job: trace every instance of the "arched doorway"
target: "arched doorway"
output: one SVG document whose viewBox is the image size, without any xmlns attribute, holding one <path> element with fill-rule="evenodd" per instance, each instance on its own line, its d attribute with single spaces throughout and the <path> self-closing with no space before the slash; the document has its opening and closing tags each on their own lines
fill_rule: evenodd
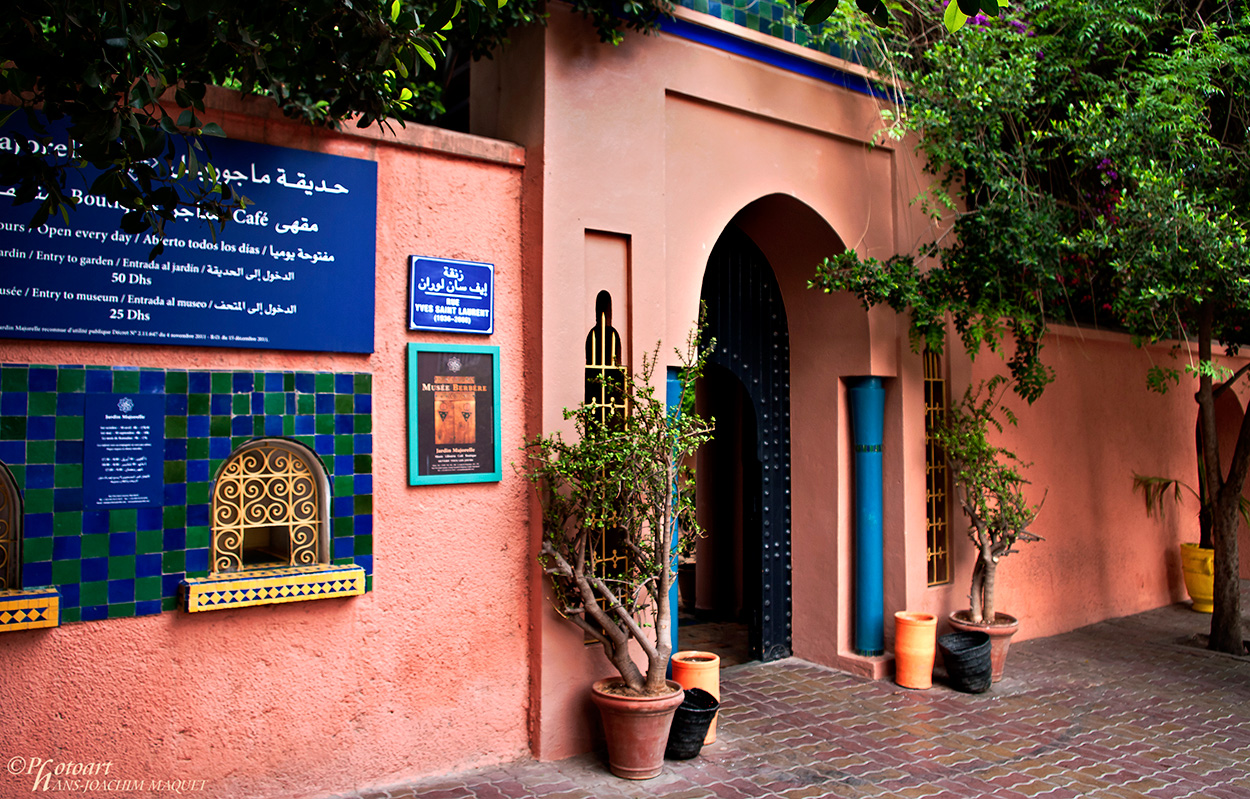
<svg viewBox="0 0 1250 799">
<path fill-rule="evenodd" d="M 716 341 L 700 391 L 701 411 L 717 420 L 716 439 L 700 457 L 698 498 L 700 519 L 708 533 L 695 552 L 696 613 L 718 622 L 732 620 L 746 627 L 747 653 L 751 659 L 777 660 L 792 653 L 790 481 L 789 335 L 785 309 L 774 272 L 758 246 L 736 226 L 730 225 L 720 237 L 709 259 L 700 295 L 707 308 L 707 337 Z"/>
</svg>

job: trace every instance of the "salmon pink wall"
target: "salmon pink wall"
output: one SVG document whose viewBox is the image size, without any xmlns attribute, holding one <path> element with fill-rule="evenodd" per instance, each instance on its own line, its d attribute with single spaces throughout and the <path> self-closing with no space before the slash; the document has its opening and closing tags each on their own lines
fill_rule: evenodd
<svg viewBox="0 0 1250 799">
<path fill-rule="evenodd" d="M 998 609 L 1021 618 L 1020 639 L 1052 635 L 1107 618 L 1116 617 L 1186 599 L 1177 549 L 1180 542 L 1198 541 L 1196 506 L 1169 507 L 1162 517 L 1147 518 L 1142 496 L 1132 490 L 1133 473 L 1177 477 L 1196 486 L 1196 461 L 1194 451 L 1195 385 L 1182 384 L 1161 395 L 1147 390 L 1145 376 L 1150 365 L 1171 361 L 1165 347 L 1136 349 L 1124 335 L 1058 327 L 1046 340 L 1042 357 L 1055 368 L 1056 378 L 1032 406 L 1012 395 L 1007 403 L 1019 416 L 1019 426 L 1007 428 L 1000 441 L 1028 464 L 1029 498 L 1044 505 L 1032 529 L 1046 540 L 1018 546 L 1017 552 L 999 562 Z M 973 557 L 962 516 L 954 517 L 954 582 L 948 587 L 909 590 L 909 607 L 944 614 L 966 607 Z M 969 378 L 956 378 L 950 389 L 956 400 L 968 382 L 1006 372 L 1003 362 L 987 352 L 973 364 Z"/>
<path fill-rule="evenodd" d="M 7 755 L 82 762 L 109 762 L 122 778 L 205 780 L 201 797 L 308 797 L 394 783 L 407 778 L 509 760 L 528 752 L 530 556 L 526 485 L 505 465 L 502 482 L 439 487 L 408 487 L 405 346 L 410 341 L 492 344 L 501 348 L 503 446 L 505 457 L 521 443 L 531 395 L 523 345 L 520 210 L 524 151 L 516 145 L 409 125 L 395 134 L 318 132 L 293 125 L 257 102 L 217 94 L 218 119 L 234 137 L 378 161 L 375 353 L 358 355 L 0 340 L 0 361 L 23 363 L 124 365 L 177 369 L 276 369 L 367 372 L 373 374 L 374 583 L 366 596 L 187 615 L 180 611 L 0 635 L 6 678 L 0 682 L 0 747 Z M 411 253 L 495 263 L 495 335 L 477 338 L 407 332 L 407 258 Z M 0 773 L 0 796 L 24 795 L 31 787 Z M 144 791 L 110 796 L 169 795 Z"/>
</svg>

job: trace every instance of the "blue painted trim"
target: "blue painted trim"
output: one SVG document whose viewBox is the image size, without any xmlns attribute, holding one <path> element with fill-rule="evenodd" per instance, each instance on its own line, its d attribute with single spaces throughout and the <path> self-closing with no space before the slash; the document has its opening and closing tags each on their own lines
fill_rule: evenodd
<svg viewBox="0 0 1250 799">
<path fill-rule="evenodd" d="M 706 27 L 678 18 L 661 20 L 659 27 L 663 32 L 774 66 L 876 98 L 890 100 L 889 94 L 876 88 L 864 77 L 840 70 L 715 29 Z"/>
</svg>

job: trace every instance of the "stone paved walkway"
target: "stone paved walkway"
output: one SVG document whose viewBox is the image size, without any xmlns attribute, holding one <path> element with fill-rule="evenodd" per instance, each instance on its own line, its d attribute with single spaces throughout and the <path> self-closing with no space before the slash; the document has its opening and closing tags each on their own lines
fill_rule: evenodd
<svg viewBox="0 0 1250 799">
<path fill-rule="evenodd" d="M 927 691 L 905 690 L 890 682 L 873 682 L 792 659 L 768 664 L 746 664 L 722 671 L 723 710 L 716 742 L 693 761 L 668 761 L 663 776 L 647 782 L 631 782 L 612 778 L 600 757 L 589 755 L 552 763 L 526 761 L 369 792 L 357 799 L 491 799 L 536 797 L 562 799 L 783 797 L 789 799 L 828 797 L 968 797 L 1074 799 L 1079 797 L 1245 799 L 1250 798 L 1250 659 L 1218 655 L 1179 642 L 1209 626 L 1209 617 L 1175 606 L 1012 646 L 1005 678 L 984 695 L 964 695 L 939 684 Z"/>
</svg>

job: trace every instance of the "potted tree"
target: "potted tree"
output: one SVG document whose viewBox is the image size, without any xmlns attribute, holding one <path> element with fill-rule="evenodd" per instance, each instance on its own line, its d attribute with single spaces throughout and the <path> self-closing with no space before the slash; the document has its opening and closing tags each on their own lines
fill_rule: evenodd
<svg viewBox="0 0 1250 799">
<path fill-rule="evenodd" d="M 591 695 L 602 713 L 613 774 L 641 780 L 659 775 L 673 713 L 682 700 L 681 686 L 665 678 L 670 657 L 673 611 L 670 601 L 677 556 L 687 551 L 699 532 L 693 513 L 693 474 L 683 461 L 711 436 L 712 425 L 690 410 L 671 413 L 651 383 L 659 355 L 659 344 L 636 373 L 627 375 L 617 387 L 626 410 L 623 415 L 605 415 L 603 405 L 587 403 L 563 413 L 573 422 L 576 437 L 566 441 L 558 432 L 527 441 L 525 474 L 537 490 L 542 510 L 542 544 L 539 559 L 551 584 L 551 599 L 557 611 L 599 644 L 619 676 L 594 682 Z M 710 345 L 701 352 L 692 333 L 683 352 L 675 350 L 680 361 L 682 397 L 692 394 Z M 646 668 L 640 668 L 631 650 L 635 647 L 646 657 Z"/>
<path fill-rule="evenodd" d="M 951 408 L 932 434 L 948 462 L 958 500 L 969 522 L 968 533 L 977 553 L 971 579 L 970 608 L 950 613 L 949 621 L 956 630 L 983 631 L 990 635 L 992 647 L 992 681 L 1001 680 L 1011 636 L 1019 629 L 1017 618 L 997 610 L 995 602 L 997 567 L 1000 559 L 1014 552 L 1016 543 L 1043 540 L 1027 529 L 1040 511 L 1041 504 L 1029 505 L 1022 488 L 1029 483 L 1020 473 L 1025 466 L 1014 453 L 990 443 L 988 429 L 1003 430 L 998 414 L 1011 424 L 1016 424 L 1015 415 L 1000 401 L 1000 391 L 1008 385 L 1006 378 L 998 376 L 968 389 L 959 403 Z"/>
</svg>

